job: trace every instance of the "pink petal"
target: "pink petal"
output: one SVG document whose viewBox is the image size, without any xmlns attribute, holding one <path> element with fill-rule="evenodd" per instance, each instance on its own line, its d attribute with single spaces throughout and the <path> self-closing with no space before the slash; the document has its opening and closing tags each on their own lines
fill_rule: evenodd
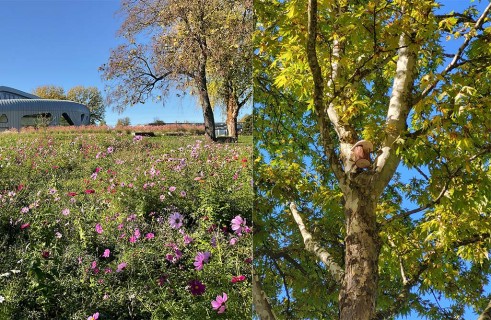
<svg viewBox="0 0 491 320">
<path fill-rule="evenodd" d="M 211 302 L 212 306 L 214 310 L 218 309 L 221 305 L 221 303 L 214 300 L 212 301 Z"/>
<path fill-rule="evenodd" d="M 219 314 L 224 313 L 226 309 L 226 307 L 227 306 L 223 305 L 219 308 L 218 313 Z"/>
</svg>

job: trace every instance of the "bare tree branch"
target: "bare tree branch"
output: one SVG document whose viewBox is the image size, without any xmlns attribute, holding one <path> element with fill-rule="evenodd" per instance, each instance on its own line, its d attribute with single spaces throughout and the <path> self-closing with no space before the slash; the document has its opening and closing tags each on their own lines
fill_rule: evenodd
<svg viewBox="0 0 491 320">
<path fill-rule="evenodd" d="M 328 251 L 319 244 L 319 242 L 314 239 L 311 233 L 307 231 L 306 227 L 298 211 L 295 203 L 291 201 L 290 206 L 291 212 L 298 226 L 304 241 L 305 247 L 307 250 L 315 254 L 319 260 L 323 262 L 331 273 L 338 284 L 341 283 L 344 276 L 344 272 L 331 255 Z"/>
</svg>

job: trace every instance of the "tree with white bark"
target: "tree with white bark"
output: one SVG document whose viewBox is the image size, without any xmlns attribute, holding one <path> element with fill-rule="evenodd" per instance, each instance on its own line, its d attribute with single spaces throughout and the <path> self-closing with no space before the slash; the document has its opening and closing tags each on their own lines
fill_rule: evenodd
<svg viewBox="0 0 491 320">
<path fill-rule="evenodd" d="M 430 319 L 458 319 L 469 306 L 486 318 L 490 293 L 485 291 L 491 271 L 488 255 L 491 248 L 491 143 L 491 67 L 491 27 L 489 21 L 491 5 L 472 6 L 458 13 L 434 0 L 372 1 L 263 0 L 255 3 L 257 18 L 254 97 L 256 105 L 255 138 L 257 149 L 255 176 L 257 195 L 255 221 L 255 310 L 262 319 L 390 319 L 413 312 Z M 357 167 L 352 149 L 359 140 L 369 140 L 374 147 L 368 168 Z M 445 299 L 448 307 L 441 307 L 440 299 Z"/>
</svg>

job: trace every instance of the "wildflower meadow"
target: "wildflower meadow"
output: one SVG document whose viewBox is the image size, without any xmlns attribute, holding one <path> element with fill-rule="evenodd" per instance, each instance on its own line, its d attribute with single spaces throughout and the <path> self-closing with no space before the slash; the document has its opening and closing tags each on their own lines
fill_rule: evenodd
<svg viewBox="0 0 491 320">
<path fill-rule="evenodd" d="M 93 132 L 58 132 L 47 130 L 40 132 L 5 133 L 0 136 L 0 319 L 251 319 L 252 224 L 252 143 L 245 136 L 239 144 L 212 144 L 200 136 L 142 137 L 115 131 Z"/>
</svg>

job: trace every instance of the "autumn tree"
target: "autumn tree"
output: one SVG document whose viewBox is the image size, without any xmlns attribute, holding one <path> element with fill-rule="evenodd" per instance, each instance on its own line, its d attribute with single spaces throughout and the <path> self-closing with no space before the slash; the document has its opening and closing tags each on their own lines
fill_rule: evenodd
<svg viewBox="0 0 491 320">
<path fill-rule="evenodd" d="M 430 319 L 461 319 L 466 306 L 481 314 L 486 308 L 491 296 L 485 290 L 491 271 L 488 255 L 491 248 L 491 170 L 491 94 L 491 50 L 490 5 L 471 6 L 464 10 L 454 10 L 435 1 L 371 1 L 264 0 L 255 2 L 258 23 L 255 38 L 256 56 L 254 68 L 256 167 L 255 260 L 254 297 L 256 313 L 264 319 L 390 319 L 413 312 Z M 360 140 L 370 141 L 374 147 L 367 167 L 355 165 L 356 145 Z M 447 307 L 441 307 L 439 299 L 445 299 Z"/>
<path fill-rule="evenodd" d="M 122 1 L 122 9 L 125 19 L 119 33 L 127 42 L 112 51 L 108 63 L 102 66 L 103 77 L 109 82 L 109 102 L 119 110 L 138 103 L 144 103 L 147 99 L 164 97 L 174 86 L 184 91 L 188 91 L 198 96 L 203 113 L 206 136 L 215 141 L 215 129 L 213 107 L 210 101 L 209 89 L 211 57 L 216 57 L 218 51 L 224 51 L 228 49 L 211 44 L 221 43 L 217 39 L 234 32 L 235 26 L 222 23 L 230 18 L 230 13 L 242 6 L 243 1 L 213 0 L 165 0 L 131 1 Z M 226 46 L 234 46 L 229 41 Z"/>
<path fill-rule="evenodd" d="M 237 125 L 237 121 L 240 109 L 250 102 L 252 97 L 252 56 L 253 52 L 252 43 L 252 33 L 253 29 L 252 12 L 252 1 L 237 1 L 237 6 L 227 14 L 226 20 L 221 24 L 231 26 L 228 33 L 219 33 L 212 39 L 211 46 L 221 50 L 212 50 L 211 61 L 211 66 L 210 70 L 212 82 L 215 86 L 217 90 L 211 90 L 212 100 L 223 106 L 226 114 L 226 122 L 229 136 L 238 138 Z"/>
<path fill-rule="evenodd" d="M 61 87 L 53 85 L 42 85 L 44 86 L 39 86 L 35 88 L 32 92 L 32 94 L 44 99 L 65 100 L 66 100 L 66 97 L 65 90 Z"/>
<path fill-rule="evenodd" d="M 90 124 L 103 123 L 105 115 L 105 107 L 102 95 L 98 88 L 93 86 L 86 87 L 82 86 L 76 86 L 70 89 L 66 93 L 63 87 L 52 85 L 46 85 L 38 87 L 33 90 L 33 94 L 45 99 L 68 100 L 80 103 L 88 107 L 90 114 Z"/>
<path fill-rule="evenodd" d="M 116 127 L 121 127 L 130 126 L 131 122 L 131 121 L 129 117 L 123 117 L 125 118 L 121 118 L 117 120 Z"/>
<path fill-rule="evenodd" d="M 74 101 L 86 105 L 90 111 L 90 124 L 94 124 L 104 122 L 105 112 L 106 111 L 103 98 L 101 93 L 97 87 L 92 87 L 76 86 L 70 89 L 69 89 L 66 95 L 67 100 Z"/>
</svg>

